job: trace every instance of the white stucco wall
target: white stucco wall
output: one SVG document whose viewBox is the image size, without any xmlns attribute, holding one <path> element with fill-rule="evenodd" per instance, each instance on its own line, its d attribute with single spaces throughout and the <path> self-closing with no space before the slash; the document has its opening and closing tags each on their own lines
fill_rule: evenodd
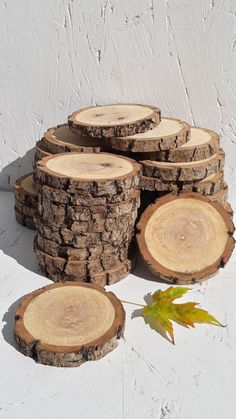
<svg viewBox="0 0 236 419">
<path fill-rule="evenodd" d="M 222 136 L 222 144 L 226 151 L 227 163 L 226 177 L 232 178 L 236 124 L 236 0 L 230 0 L 50 0 L 46 1 L 32 0 L 0 0 L 0 152 L 1 188 L 8 188 L 14 179 L 30 167 L 32 152 L 25 155 L 49 126 L 66 121 L 68 114 L 80 106 L 116 102 L 145 102 L 160 106 L 163 115 L 181 118 L 191 123 L 217 130 Z"/>
</svg>

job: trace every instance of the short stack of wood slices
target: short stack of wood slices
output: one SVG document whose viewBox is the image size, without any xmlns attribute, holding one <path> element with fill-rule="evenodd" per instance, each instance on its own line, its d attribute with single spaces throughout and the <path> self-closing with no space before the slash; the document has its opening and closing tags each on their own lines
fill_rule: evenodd
<svg viewBox="0 0 236 419">
<path fill-rule="evenodd" d="M 35 189 L 34 184 L 33 177 L 33 173 L 30 173 L 18 178 L 14 186 L 15 198 L 15 215 L 16 219 L 20 224 L 29 228 L 30 229 L 35 229 L 34 220 L 34 216 L 38 206 L 38 195 Z"/>
<path fill-rule="evenodd" d="M 228 195 L 228 187 L 224 179 L 224 161 L 225 157 L 224 152 L 219 146 L 220 138 L 215 132 L 207 129 L 195 127 L 191 127 L 185 122 L 176 119 L 168 118 L 162 118 L 160 124 L 155 128 L 144 133 L 123 138 L 111 138 L 110 145 L 112 149 L 119 150 L 124 154 L 131 156 L 141 163 L 143 170 L 143 174 L 141 179 L 142 201 L 142 207 L 143 209 L 160 197 L 168 193 L 184 191 L 191 192 L 197 192 L 208 197 L 212 201 L 222 203 L 232 215 L 232 209 L 230 205 L 227 201 Z"/>
</svg>

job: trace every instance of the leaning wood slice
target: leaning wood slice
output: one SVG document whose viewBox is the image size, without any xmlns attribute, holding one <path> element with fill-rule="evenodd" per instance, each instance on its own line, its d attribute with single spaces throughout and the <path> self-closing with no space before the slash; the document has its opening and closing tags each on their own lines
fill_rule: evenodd
<svg viewBox="0 0 236 419">
<path fill-rule="evenodd" d="M 42 140 L 38 141 L 36 143 L 34 158 L 35 166 L 36 164 L 36 162 L 46 157 L 50 157 L 52 155 L 45 147 L 42 141 Z"/>
<path fill-rule="evenodd" d="M 167 118 L 162 118 L 160 123 L 154 128 L 142 133 L 125 137 L 114 137 L 107 139 L 107 144 L 112 148 L 116 150 L 125 151 L 129 151 L 135 153 L 151 152 L 155 152 L 161 150 L 167 150 L 175 148 L 180 146 L 184 144 L 188 141 L 188 137 L 190 128 L 186 122 L 181 121 L 177 119 Z M 143 157 L 143 159 L 149 158 L 149 156 Z"/>
<path fill-rule="evenodd" d="M 61 257 L 68 260 L 87 261 L 99 260 L 102 264 L 104 270 L 111 269 L 120 262 L 124 262 L 128 257 L 131 244 L 127 242 L 115 247 L 108 244 L 106 245 L 95 245 L 88 247 L 78 249 L 70 246 L 64 246 L 46 238 L 42 236 L 38 233 L 35 239 L 35 245 L 42 249 L 41 250 L 49 255 L 56 257 Z"/>
<path fill-rule="evenodd" d="M 227 202 L 228 196 L 228 186 L 226 182 L 224 182 L 223 188 L 219 191 L 213 194 L 208 196 L 209 200 L 213 202 L 217 202 L 224 206 Z"/>
<path fill-rule="evenodd" d="M 38 202 L 38 195 L 34 186 L 33 175 L 33 173 L 29 173 L 17 179 L 14 185 L 14 188 L 15 198 L 20 202 L 26 206 L 33 208 L 37 208 Z"/>
<path fill-rule="evenodd" d="M 37 163 L 35 175 L 36 183 L 40 185 L 47 185 L 54 188 L 64 190 L 70 193 L 88 193 L 95 197 L 97 196 L 117 194 L 135 187 L 139 186 L 141 167 L 138 163 L 131 159 L 107 153 L 61 153 L 42 160 Z"/>
<path fill-rule="evenodd" d="M 208 158 L 214 155 L 218 151 L 220 139 L 218 134 L 208 129 L 195 127 L 191 127 L 187 142 L 185 144 L 181 145 L 176 148 L 168 149 L 154 153 L 147 153 L 146 157 L 144 157 L 144 153 L 142 159 L 147 159 L 151 160 L 175 162 L 189 162 L 203 160 Z"/>
<path fill-rule="evenodd" d="M 142 191 L 151 191 L 161 193 L 176 192 L 182 190 L 188 192 L 196 192 L 200 193 L 204 195 L 208 195 L 213 194 L 219 191 L 223 188 L 224 180 L 224 172 L 218 172 L 210 175 L 200 181 L 184 182 L 178 182 L 170 181 L 172 182 L 165 181 L 165 182 L 157 178 L 151 177 L 141 176 L 140 182 L 140 186 Z"/>
<path fill-rule="evenodd" d="M 230 203 L 228 202 L 227 201 L 224 205 L 225 210 L 228 212 L 231 217 L 233 217 L 234 213 L 233 209 Z"/>
<path fill-rule="evenodd" d="M 196 181 L 201 180 L 212 174 L 223 170 L 224 164 L 225 154 L 221 148 L 217 153 L 210 158 L 194 162 L 173 163 L 169 162 L 158 162 L 154 161 L 146 160 L 140 162 L 143 167 L 143 175 L 147 177 L 152 177 L 157 178 L 161 181 L 167 182 L 185 182 Z"/>
<path fill-rule="evenodd" d="M 112 292 L 106 292 L 103 288 L 96 285 L 71 282 L 49 285 L 29 294 L 22 300 L 15 313 L 15 324 L 14 333 L 16 341 L 22 353 L 27 356 L 32 357 L 35 361 L 43 364 L 61 367 L 70 367 L 79 366 L 86 361 L 100 359 L 117 346 L 117 340 L 123 336 L 125 321 L 125 313 L 121 303 Z"/>
<path fill-rule="evenodd" d="M 211 201 L 199 194 L 193 193 L 182 193 L 178 196 L 171 194 L 167 195 L 157 201 L 146 209 L 142 215 L 137 227 L 138 232 L 137 237 L 138 247 L 143 258 L 151 270 L 160 278 L 170 283 L 178 283 L 182 284 L 198 282 L 203 280 L 215 274 L 221 266 L 222 268 L 228 260 L 234 248 L 234 240 L 232 236 L 234 230 L 234 226 L 230 216 L 220 204 Z"/>
<path fill-rule="evenodd" d="M 133 199 L 136 196 L 139 192 L 136 187 L 131 187 L 131 188 L 113 195 L 107 194 L 99 196 L 94 196 L 90 193 L 78 191 L 77 193 L 69 193 L 60 189 L 51 188 L 44 184 L 43 186 L 39 188 L 43 199 L 63 204 L 67 204 L 70 206 L 86 206 L 84 207 L 92 206 L 101 206 L 113 204 L 122 204 Z"/>
<path fill-rule="evenodd" d="M 14 210 L 15 212 L 15 217 L 17 222 L 23 226 L 28 228 L 34 230 L 36 229 L 34 221 L 34 218 L 25 215 L 21 213 L 15 208 Z"/>
<path fill-rule="evenodd" d="M 105 270 L 99 261 L 89 260 L 91 261 L 81 261 L 67 260 L 61 257 L 54 257 L 42 251 L 35 241 L 34 248 L 40 266 L 47 277 L 54 281 L 66 281 L 71 280 L 95 283 L 99 285 L 108 285 L 124 278 L 124 273 L 126 277 L 131 270 L 133 265 L 131 257 L 123 262 L 119 262 L 110 269 Z M 110 273 L 112 273 L 113 277 L 109 277 Z"/>
<path fill-rule="evenodd" d="M 74 112 L 68 119 L 69 126 L 72 131 L 81 135 L 86 136 L 102 138 L 103 137 L 122 137 L 139 133 L 144 132 L 157 126 L 161 119 L 161 110 L 153 106 L 136 104 L 116 104 L 114 105 L 108 105 L 84 108 Z"/>
<path fill-rule="evenodd" d="M 130 242 L 133 236 L 133 227 L 129 227 L 125 229 L 122 228 L 117 230 L 91 233 L 87 232 L 78 233 L 67 228 L 62 228 L 47 224 L 43 223 L 41 219 L 36 214 L 34 217 L 36 228 L 39 234 L 48 239 L 56 242 L 65 246 L 71 246 L 77 248 L 86 248 L 90 246 L 100 245 L 104 245 L 109 244 L 113 246 L 119 246 L 125 243 Z"/>
<path fill-rule="evenodd" d="M 41 141 L 43 145 L 49 152 L 53 154 L 69 152 L 96 152 L 105 151 L 105 144 L 102 143 L 100 139 L 88 137 L 83 136 L 74 134 L 69 128 L 68 124 L 62 124 L 55 127 L 49 129 L 45 132 L 43 137 Z"/>
</svg>

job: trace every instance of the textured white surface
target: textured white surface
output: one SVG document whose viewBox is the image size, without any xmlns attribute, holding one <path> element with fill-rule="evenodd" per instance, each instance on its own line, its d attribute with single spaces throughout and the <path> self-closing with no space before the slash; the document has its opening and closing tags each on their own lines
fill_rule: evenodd
<svg viewBox="0 0 236 419">
<path fill-rule="evenodd" d="M 28 152 L 48 127 L 65 121 L 68 114 L 80 106 L 117 102 L 145 102 L 159 106 L 163 115 L 181 118 L 191 123 L 216 130 L 222 135 L 222 144 L 226 152 L 226 178 L 231 186 L 231 199 L 236 179 L 234 170 L 235 152 L 236 22 L 236 2 L 232 0 L 103 0 L 67 0 L 33 1 L 0 0 L 0 171 L 0 187 L 6 188 L 30 167 L 33 152 Z M 133 308 L 127 305 L 127 322 L 125 340 L 120 342 L 119 348 L 102 360 L 73 369 L 59 369 L 38 365 L 18 352 L 13 346 L 12 324 L 15 302 L 25 294 L 50 282 L 37 273 L 37 264 L 32 249 L 33 233 L 16 224 L 13 212 L 13 196 L 3 191 L 0 197 L 0 308 L 3 319 L 3 333 L 0 337 L 1 372 L 0 377 L 0 412 L 3 419 L 27 418 L 144 419 L 231 419 L 235 417 L 236 405 L 236 384 L 235 380 L 236 360 L 236 303 L 235 255 L 218 275 L 202 285 L 192 287 L 191 297 L 226 324 L 226 329 L 200 325 L 194 331 L 175 326 L 176 346 L 171 345 L 146 326 L 141 318 L 130 319 Z M 153 278 L 141 267 L 138 272 L 111 288 L 122 299 L 131 299 L 141 303 L 145 294 L 166 286 L 143 278 Z"/>
<path fill-rule="evenodd" d="M 3 171 L 0 178 L 1 187 L 5 188 L 30 166 L 32 153 L 21 159 L 42 135 L 46 128 L 65 121 L 69 113 L 82 106 L 120 102 L 134 102 L 149 103 L 160 107 L 163 115 L 181 118 L 191 123 L 216 130 L 223 136 L 222 142 L 227 154 L 227 176 L 236 178 L 233 172 L 234 162 L 236 88 L 236 4 L 235 0 L 65 0 L 41 1 L 37 0 L 0 0 L 0 167 Z"/>
<path fill-rule="evenodd" d="M 189 330 L 174 324 L 176 346 L 172 345 L 147 326 L 141 318 L 130 318 L 135 306 L 125 305 L 127 315 L 125 339 L 121 340 L 117 349 L 101 360 L 83 364 L 80 368 L 67 369 L 43 366 L 24 356 L 14 347 L 13 328 L 14 309 L 23 295 L 51 282 L 39 274 L 36 259 L 32 249 L 32 242 L 35 233 L 17 225 L 14 219 L 13 207 L 14 203 L 13 194 L 8 192 L 0 192 L 0 234 L 1 242 L 0 263 L 0 316 L 3 320 L 3 332 L 0 336 L 0 355 L 1 363 L 0 386 L 0 412 L 3 419 L 27 418 L 90 419 L 212 419 L 231 419 L 235 418 L 236 402 L 236 384 L 235 380 L 236 362 L 236 306 L 235 302 L 236 290 L 236 281 L 235 277 L 236 259 L 234 255 L 226 267 L 215 277 L 200 285 L 192 286 L 192 290 L 187 298 L 200 303 L 202 308 L 206 308 L 228 327 L 222 328 L 200 324 L 195 330 Z M 166 285 L 150 281 L 153 277 L 140 265 L 133 275 L 109 288 L 121 299 L 143 303 L 143 296 L 159 288 L 165 289 Z"/>
</svg>

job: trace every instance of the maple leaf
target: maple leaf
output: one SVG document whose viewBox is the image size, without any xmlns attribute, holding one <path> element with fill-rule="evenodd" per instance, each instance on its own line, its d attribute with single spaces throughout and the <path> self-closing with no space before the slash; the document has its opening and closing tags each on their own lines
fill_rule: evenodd
<svg viewBox="0 0 236 419">
<path fill-rule="evenodd" d="M 173 326 L 171 320 L 185 327 L 194 327 L 194 323 L 205 323 L 223 326 L 217 319 L 206 311 L 202 309 L 197 308 L 198 303 L 193 302 L 189 302 L 181 304 L 174 304 L 173 301 L 181 297 L 188 292 L 189 288 L 185 287 L 170 287 L 164 291 L 158 290 L 151 295 L 151 303 L 142 309 L 141 314 L 146 322 L 155 330 L 172 343 L 174 344 L 174 339 Z"/>
</svg>

